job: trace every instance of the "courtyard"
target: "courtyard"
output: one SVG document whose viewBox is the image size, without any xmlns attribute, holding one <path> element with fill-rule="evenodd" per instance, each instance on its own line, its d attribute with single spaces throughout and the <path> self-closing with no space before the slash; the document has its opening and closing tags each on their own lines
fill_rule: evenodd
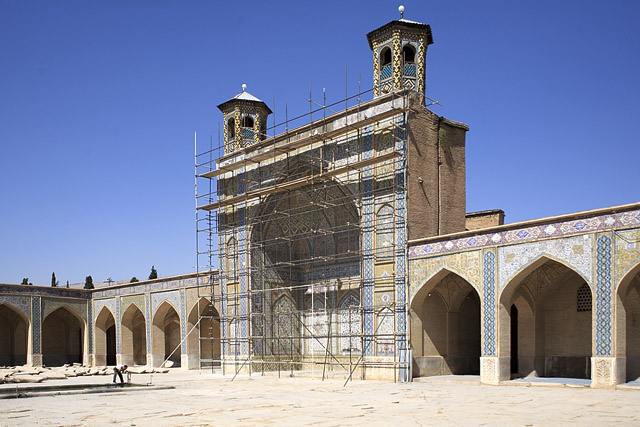
<svg viewBox="0 0 640 427">
<path fill-rule="evenodd" d="M 83 394 L 64 395 L 0 400 L 0 425 L 124 425 L 131 426 L 152 425 L 157 426 L 180 425 L 325 425 L 329 426 L 358 425 L 539 425 L 573 424 L 588 425 L 640 424 L 640 415 L 636 408 L 640 388 L 630 387 L 613 390 L 593 389 L 577 384 L 562 384 L 553 382 L 517 384 L 511 382 L 501 386 L 480 385 L 478 377 L 426 377 L 412 383 L 395 383 L 371 381 L 351 381 L 344 387 L 344 379 L 298 378 L 253 375 L 233 377 L 216 374 L 173 370 L 167 374 L 135 374 L 132 381 L 139 384 L 152 383 L 157 386 L 174 386 L 169 389 Z M 111 381 L 111 376 L 80 377 L 49 381 L 41 385 L 100 384 Z M 16 384 L 4 384 L 2 388 L 15 388 Z"/>
</svg>

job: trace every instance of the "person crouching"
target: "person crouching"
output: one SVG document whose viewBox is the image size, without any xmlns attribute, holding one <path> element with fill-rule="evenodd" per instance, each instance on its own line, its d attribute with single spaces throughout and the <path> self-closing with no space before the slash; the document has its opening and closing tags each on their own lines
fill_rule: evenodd
<svg viewBox="0 0 640 427">
<path fill-rule="evenodd" d="M 118 376 L 121 384 L 124 384 L 123 374 L 127 371 L 128 366 L 126 364 L 124 365 L 118 365 L 114 366 L 113 370 L 114 372 L 113 379 L 113 383 L 116 383 L 116 376 Z"/>
</svg>

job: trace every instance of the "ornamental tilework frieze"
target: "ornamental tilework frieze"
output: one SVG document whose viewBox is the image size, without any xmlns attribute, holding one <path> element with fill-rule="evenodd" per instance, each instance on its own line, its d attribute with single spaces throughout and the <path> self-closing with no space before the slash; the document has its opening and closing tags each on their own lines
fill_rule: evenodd
<svg viewBox="0 0 640 427">
<path fill-rule="evenodd" d="M 187 321 L 186 314 L 186 302 L 184 289 L 180 289 L 180 316 L 181 342 L 184 342 L 186 335 L 186 325 Z M 187 345 L 181 345 L 182 354 L 187 354 Z"/>
<path fill-rule="evenodd" d="M 629 271 L 640 263 L 640 229 L 634 229 L 636 230 L 622 231 L 615 232 L 615 281 L 616 287 L 625 276 Z"/>
<path fill-rule="evenodd" d="M 143 294 L 138 295 L 121 297 L 120 302 L 120 312 L 122 316 L 124 314 L 131 304 L 133 304 L 139 309 L 141 313 L 145 313 L 145 299 Z"/>
<path fill-rule="evenodd" d="M 33 296 L 40 296 L 44 297 L 47 296 L 72 298 L 91 299 L 91 292 L 57 287 L 32 286 L 0 284 L 0 294 Z"/>
<path fill-rule="evenodd" d="M 87 310 L 88 300 L 64 299 L 43 298 L 42 320 L 46 319 L 49 314 L 58 309 L 62 307 L 66 307 L 73 311 L 77 315 L 82 318 L 86 323 L 87 319 Z"/>
<path fill-rule="evenodd" d="M 411 299 L 424 283 L 444 268 L 457 274 L 471 284 L 480 295 L 481 277 L 481 251 L 470 251 L 430 258 L 422 258 L 409 260 L 410 284 Z"/>
<path fill-rule="evenodd" d="M 635 226 L 640 225 L 640 209 L 616 214 L 610 214 L 575 220 L 544 224 L 528 227 L 518 228 L 492 233 L 482 234 L 455 239 L 412 246 L 409 250 L 409 257 L 416 257 L 497 245 L 534 241 L 540 239 L 568 236 L 623 227 Z"/>
<path fill-rule="evenodd" d="M 150 353 L 152 348 L 151 343 L 151 299 L 149 294 L 145 294 L 145 308 L 144 315 L 145 313 L 146 333 L 146 344 L 147 352 Z"/>
<path fill-rule="evenodd" d="M 180 292 L 177 290 L 173 291 L 155 293 L 151 294 L 152 312 L 152 317 L 154 316 L 159 306 L 165 301 L 169 302 L 173 307 L 176 311 L 176 313 L 180 313 Z"/>
<path fill-rule="evenodd" d="M 115 320 L 117 317 L 117 313 L 116 308 L 117 300 L 114 298 L 107 299 L 99 300 L 94 300 L 94 308 L 93 312 L 94 316 L 93 319 L 93 323 L 94 323 L 104 307 L 107 307 L 110 311 Z"/>
<path fill-rule="evenodd" d="M 92 354 L 94 353 L 94 340 L 93 342 L 94 334 L 94 322 L 89 320 L 88 325 L 88 341 L 89 353 Z M 93 304 L 92 302 L 88 302 L 87 306 L 88 312 L 88 319 L 94 320 L 93 313 Z"/>
<path fill-rule="evenodd" d="M 483 335 L 484 339 L 483 346 L 483 356 L 496 356 L 496 324 L 497 326 L 496 313 L 495 280 L 496 272 L 496 259 L 495 252 L 489 250 L 484 253 L 483 278 Z"/>
<path fill-rule="evenodd" d="M 33 354 L 41 354 L 41 323 L 42 319 L 41 312 L 42 314 L 41 308 L 42 302 L 40 296 L 34 296 L 31 301 L 32 305 L 32 327 L 33 335 L 32 333 Z"/>
<path fill-rule="evenodd" d="M 27 296 L 15 295 L 0 295 L 0 304 L 6 303 L 10 305 L 14 308 L 21 312 L 27 319 L 31 319 L 31 297 Z"/>
<path fill-rule="evenodd" d="M 124 286 L 111 289 L 97 290 L 93 292 L 93 298 L 104 298 L 140 294 L 151 292 L 155 292 L 163 290 L 170 290 L 183 288 L 195 285 L 197 280 L 195 277 L 188 277 L 190 278 L 155 281 L 150 283 L 137 285 L 132 283 L 131 286 Z M 205 278 L 200 278 L 201 281 L 208 280 Z"/>
<path fill-rule="evenodd" d="M 612 280 L 612 238 L 607 234 L 598 237 L 597 243 L 596 292 L 596 356 L 611 356 L 612 352 L 612 339 L 611 335 L 612 323 L 612 304 L 611 300 L 612 294 L 611 290 Z"/>
<path fill-rule="evenodd" d="M 588 284 L 592 283 L 593 255 L 593 235 L 583 235 L 566 238 L 562 238 L 502 247 L 498 247 L 498 284 L 500 293 L 509 281 L 526 266 L 544 255 L 564 263 L 583 277 Z"/>
</svg>

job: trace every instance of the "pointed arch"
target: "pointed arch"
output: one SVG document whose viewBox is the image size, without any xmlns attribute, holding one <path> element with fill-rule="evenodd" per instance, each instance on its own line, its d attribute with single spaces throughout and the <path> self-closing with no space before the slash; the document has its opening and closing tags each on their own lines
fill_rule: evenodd
<svg viewBox="0 0 640 427">
<path fill-rule="evenodd" d="M 220 365 L 221 349 L 221 345 L 220 316 L 218 311 L 208 298 L 201 297 L 192 306 L 188 316 L 187 327 L 189 334 L 186 342 L 189 361 L 189 368 L 208 367 Z"/>
<path fill-rule="evenodd" d="M 382 71 L 386 71 L 386 67 L 390 67 L 392 63 L 392 52 L 389 46 L 384 46 L 380 52 L 380 70 Z M 383 73 L 382 79 L 384 79 L 390 77 Z"/>
<path fill-rule="evenodd" d="M 592 288 L 582 274 L 561 259 L 544 253 L 533 258 L 519 269 L 504 286 L 498 298 L 499 303 L 498 316 L 499 337 L 498 356 L 505 358 L 518 357 L 511 362 L 511 370 L 516 377 L 531 375 L 561 377 L 590 378 L 590 360 L 592 353 L 592 312 L 581 310 L 578 304 L 578 291 L 588 289 L 589 297 L 593 296 Z M 517 319 L 511 318 L 516 312 Z"/>
<path fill-rule="evenodd" d="M 546 253 L 540 253 L 531 259 L 511 274 L 507 279 L 504 286 L 499 291 L 498 299 L 502 298 L 503 294 L 511 292 L 513 288 L 518 286 L 524 278 L 528 277 L 533 271 L 548 262 L 554 262 L 563 266 L 567 269 L 582 277 L 593 293 L 593 286 L 589 277 L 585 277 L 584 273 L 577 269 L 569 262 L 559 257 Z"/>
<path fill-rule="evenodd" d="M 410 301 L 411 333 L 411 345 L 414 350 L 415 376 L 453 375 L 479 374 L 481 332 L 480 307 L 480 293 L 469 281 L 449 267 L 442 266 L 422 283 Z"/>
<path fill-rule="evenodd" d="M 83 363 L 85 351 L 85 322 L 80 316 L 64 304 L 50 313 L 42 322 L 42 345 L 43 363 L 47 366 L 60 366 L 69 363 Z"/>
<path fill-rule="evenodd" d="M 617 358 L 626 358 L 626 381 L 634 381 L 640 378 L 640 262 L 627 271 L 625 275 L 621 278 L 616 287 L 615 308 L 615 354 Z"/>
<path fill-rule="evenodd" d="M 19 309 L 6 301 L 0 304 L 0 366 L 14 366 L 26 364 L 29 345 L 28 340 L 30 324 L 28 317 Z"/>
<path fill-rule="evenodd" d="M 480 291 L 474 281 L 463 272 L 461 272 L 456 269 L 446 265 L 441 265 L 424 280 L 411 294 L 409 304 L 412 305 L 415 300 L 417 304 L 421 304 L 427 294 L 433 290 L 447 275 L 452 274 L 459 277 L 466 282 L 480 295 Z"/>
<path fill-rule="evenodd" d="M 358 353 L 362 353 L 362 314 L 360 298 L 358 294 L 352 291 L 347 293 L 340 301 L 338 313 L 339 317 L 340 345 L 340 350 L 341 354 Z"/>
<path fill-rule="evenodd" d="M 147 363 L 147 341 L 146 318 L 142 310 L 135 304 L 130 304 L 125 311 L 122 316 L 120 332 L 120 342 L 121 363 L 132 365 L 143 365 Z"/>
<path fill-rule="evenodd" d="M 103 306 L 96 318 L 94 332 L 94 342 L 95 364 L 100 366 L 116 364 L 116 325 L 115 316 L 108 307 Z"/>
<path fill-rule="evenodd" d="M 180 320 L 179 312 L 170 301 L 164 300 L 159 306 L 154 316 L 152 324 L 152 352 L 154 356 L 154 360 L 165 360 L 169 359 L 174 364 L 171 366 L 180 366 L 182 350 Z"/>
<path fill-rule="evenodd" d="M 296 305 L 292 298 L 288 295 L 284 294 L 277 299 L 273 307 L 273 315 L 274 335 L 276 339 L 275 348 L 275 354 L 285 354 L 289 355 L 296 354 L 300 354 L 300 346 L 298 329 L 299 325 L 295 315 L 296 311 Z"/>
<path fill-rule="evenodd" d="M 375 258 L 376 262 L 392 262 L 394 257 L 395 247 L 395 210 L 390 204 L 386 203 L 377 209 L 375 217 Z"/>
</svg>

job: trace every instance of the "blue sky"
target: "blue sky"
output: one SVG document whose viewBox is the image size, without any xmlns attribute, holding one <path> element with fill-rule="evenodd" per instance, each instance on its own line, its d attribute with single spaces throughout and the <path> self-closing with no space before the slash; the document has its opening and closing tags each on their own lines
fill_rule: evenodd
<svg viewBox="0 0 640 427">
<path fill-rule="evenodd" d="M 329 102 L 343 98 L 346 66 L 349 94 L 356 92 L 359 76 L 363 90 L 372 87 L 371 56 L 365 34 L 398 16 L 396 1 L 347 2 L 95 1 L 0 1 L 0 283 L 17 283 L 26 276 L 35 284 L 48 285 L 53 270 L 61 283 L 82 281 L 90 273 L 95 281 L 146 278 L 153 264 L 161 276 L 192 272 L 195 265 L 193 134 L 196 130 L 205 149 L 210 135 L 216 140 L 221 115 L 216 106 L 238 93 L 245 82 L 249 92 L 275 106 L 277 121 L 284 118 L 285 103 L 290 117 L 308 111 L 309 83 L 314 99 L 321 100 L 324 87 Z M 467 211 L 502 208 L 511 222 L 640 201 L 637 185 L 640 150 L 636 128 L 640 89 L 640 2 L 628 1 L 405 1 L 405 18 L 431 24 L 434 41 L 427 54 L 427 95 L 443 104 L 433 112 L 467 124 Z"/>
</svg>

